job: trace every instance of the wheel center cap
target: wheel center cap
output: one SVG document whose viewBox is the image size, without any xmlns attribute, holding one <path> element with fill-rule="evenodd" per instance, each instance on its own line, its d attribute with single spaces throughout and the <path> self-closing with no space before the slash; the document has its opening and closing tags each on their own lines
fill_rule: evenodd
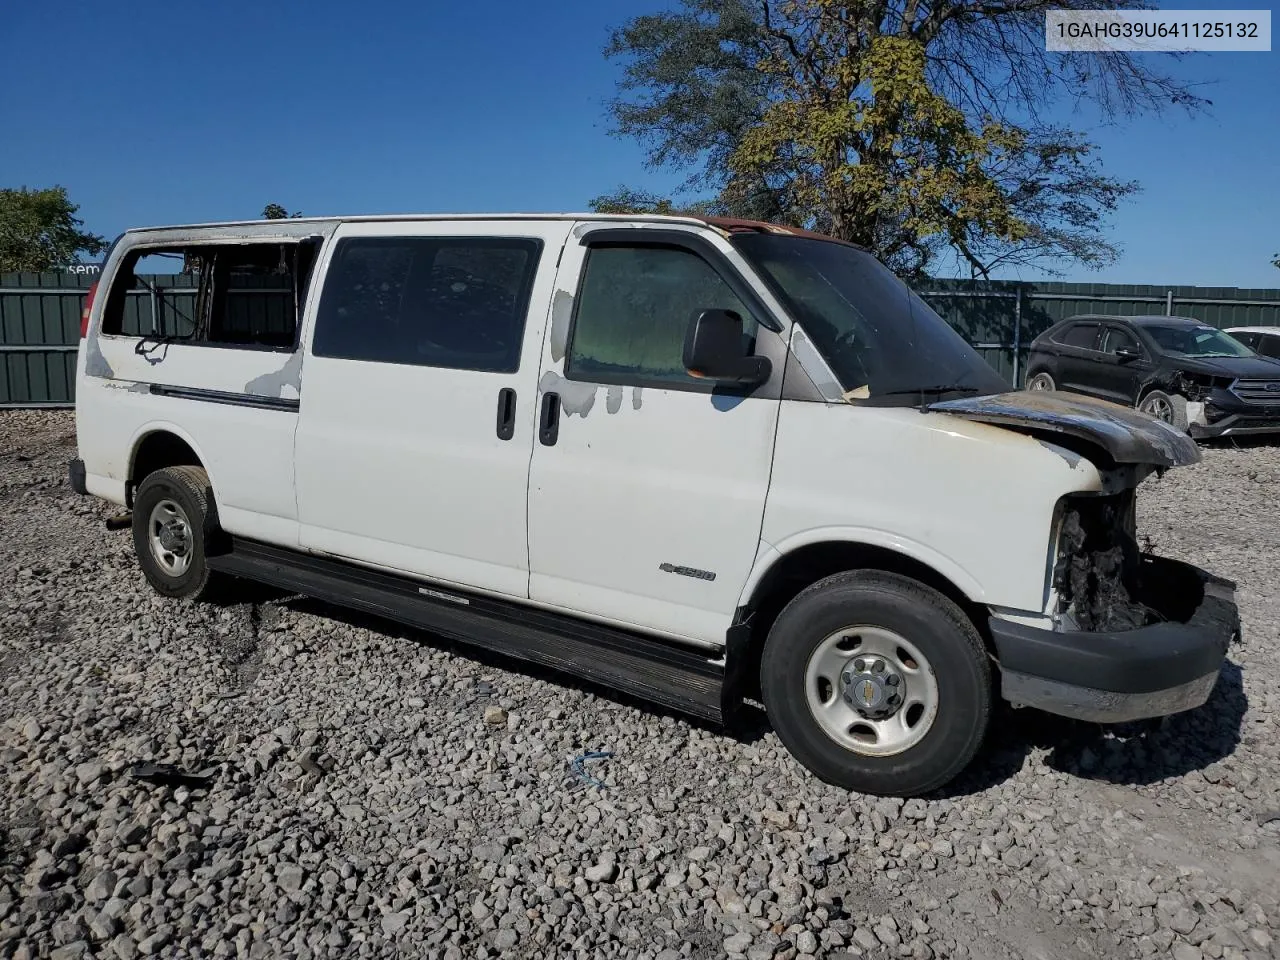
<svg viewBox="0 0 1280 960">
<path fill-rule="evenodd" d="M 186 541 L 184 532 L 172 524 L 167 524 L 161 527 L 159 534 L 159 540 L 164 549 L 170 552 L 178 553 L 185 549 Z"/>
<path fill-rule="evenodd" d="M 852 681 L 848 686 L 848 690 L 855 704 L 862 709 L 872 711 L 880 709 L 884 704 L 888 695 L 881 677 L 868 673 L 855 674 Z"/>
<path fill-rule="evenodd" d="M 842 693 L 844 701 L 861 715 L 870 719 L 883 719 L 892 715 L 901 707 L 905 690 L 902 677 L 881 657 L 859 657 L 851 662 L 842 674 L 843 688 Z"/>
</svg>

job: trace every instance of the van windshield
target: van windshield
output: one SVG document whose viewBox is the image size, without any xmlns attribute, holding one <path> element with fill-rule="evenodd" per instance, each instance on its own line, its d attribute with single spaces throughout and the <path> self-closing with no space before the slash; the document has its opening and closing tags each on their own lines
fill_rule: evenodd
<svg viewBox="0 0 1280 960">
<path fill-rule="evenodd" d="M 776 234 L 744 233 L 734 235 L 732 242 L 762 276 L 827 361 L 851 400 L 908 404 L 949 395 L 985 395 L 1006 392 L 1011 388 L 957 332 L 892 272 L 865 250 L 837 242 Z"/>
</svg>

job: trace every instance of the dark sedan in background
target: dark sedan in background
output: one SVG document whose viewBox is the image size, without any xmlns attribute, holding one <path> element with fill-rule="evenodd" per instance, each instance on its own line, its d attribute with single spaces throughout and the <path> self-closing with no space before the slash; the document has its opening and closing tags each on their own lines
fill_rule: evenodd
<svg viewBox="0 0 1280 960">
<path fill-rule="evenodd" d="M 1026 386 L 1028 390 L 1065 390 L 1133 406 L 1196 436 L 1205 438 L 1255 433 L 1280 432 L 1280 360 L 1264 357 L 1225 333 L 1198 320 L 1168 316 L 1121 317 L 1088 315 L 1061 320 L 1031 342 Z"/>
</svg>

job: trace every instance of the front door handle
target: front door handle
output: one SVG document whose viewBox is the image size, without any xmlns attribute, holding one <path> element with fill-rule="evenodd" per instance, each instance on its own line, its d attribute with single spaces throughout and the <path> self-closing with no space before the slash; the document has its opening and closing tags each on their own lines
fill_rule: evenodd
<svg viewBox="0 0 1280 960">
<path fill-rule="evenodd" d="M 549 446 L 556 444 L 558 437 L 558 429 L 560 409 L 560 398 L 558 393 L 554 392 L 543 393 L 539 425 L 539 437 L 541 444 Z"/>
<path fill-rule="evenodd" d="M 515 427 L 516 393 L 513 388 L 503 388 L 499 393 L 498 398 L 496 428 L 498 438 L 505 441 L 513 438 Z"/>
</svg>

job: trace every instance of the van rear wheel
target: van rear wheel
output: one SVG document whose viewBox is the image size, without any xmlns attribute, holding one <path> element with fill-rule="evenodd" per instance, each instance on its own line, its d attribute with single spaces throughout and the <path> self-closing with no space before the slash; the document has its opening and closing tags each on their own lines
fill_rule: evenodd
<svg viewBox="0 0 1280 960">
<path fill-rule="evenodd" d="M 768 715 L 780 739 L 797 760 L 825 782 L 868 794 L 914 796 L 938 789 L 959 774 L 977 753 L 985 737 L 992 703 L 992 671 L 983 643 L 972 623 L 954 603 L 935 590 L 903 576 L 876 571 L 854 571 L 831 576 L 802 591 L 779 615 L 766 642 L 761 665 L 762 694 Z"/>
<path fill-rule="evenodd" d="M 208 545 L 220 536 L 215 503 L 206 470 L 193 466 L 179 466 L 161 469 L 148 475 L 139 486 L 134 499 L 132 529 L 136 554 L 146 579 L 157 592 L 170 597 L 197 600 L 210 599 L 224 584 L 223 578 L 209 570 L 206 560 Z"/>
</svg>

